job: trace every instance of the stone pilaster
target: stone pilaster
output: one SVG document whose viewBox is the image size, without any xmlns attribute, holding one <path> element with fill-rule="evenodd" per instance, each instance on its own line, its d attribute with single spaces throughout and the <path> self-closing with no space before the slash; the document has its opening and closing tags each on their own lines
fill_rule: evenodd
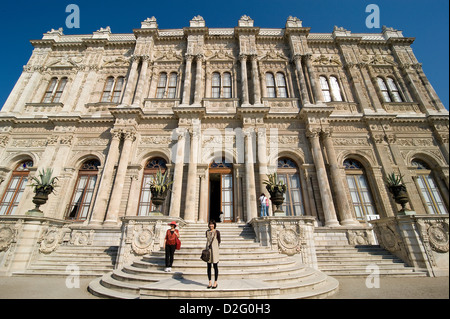
<svg viewBox="0 0 450 319">
<path fill-rule="evenodd" d="M 182 190 L 183 172 L 184 161 L 185 141 L 186 129 L 182 128 L 178 128 L 176 131 L 178 141 L 176 149 L 176 158 L 171 160 L 175 162 L 175 163 L 173 184 L 171 202 L 169 215 L 172 217 L 180 217 L 181 197 Z"/>
<path fill-rule="evenodd" d="M 248 89 L 247 70 L 247 64 L 246 66 L 247 60 L 247 56 L 242 54 L 239 57 L 241 68 L 241 80 L 242 100 L 242 105 L 249 105 L 249 93 Z"/>
<path fill-rule="evenodd" d="M 339 226 L 335 210 L 333 203 L 333 200 L 329 183 L 325 166 L 321 148 L 319 138 L 320 129 L 309 129 L 307 133 L 307 137 L 309 138 L 311 145 L 313 158 L 317 174 L 322 205 L 324 213 L 325 219 L 325 226 L 330 227 L 334 227 Z"/>
<path fill-rule="evenodd" d="M 135 138 L 135 131 L 124 131 L 124 142 L 115 179 L 106 217 L 104 224 L 107 226 L 116 226 L 118 222 L 120 205 L 123 193 L 124 184 L 127 170 L 131 154 L 131 150 L 132 144 Z"/>
<path fill-rule="evenodd" d="M 337 160 L 335 151 L 333 143 L 331 136 L 331 129 L 327 129 L 323 134 L 324 140 L 324 144 L 326 152 L 330 167 L 331 179 L 332 185 L 336 195 L 336 203 L 342 226 L 347 226 L 360 225 L 353 217 L 352 211 L 345 193 L 344 182 L 342 178 Z"/>
<path fill-rule="evenodd" d="M 185 105 L 189 105 L 190 103 L 191 79 L 192 73 L 192 71 L 191 73 L 192 65 L 192 61 L 194 57 L 195 56 L 190 55 L 186 55 L 186 56 L 185 77 L 184 82 L 182 100 L 182 104 Z"/>
<path fill-rule="evenodd" d="M 99 189 L 93 210 L 92 211 L 92 216 L 89 224 L 100 224 L 104 221 L 108 202 L 109 194 L 114 177 L 114 168 L 118 160 L 119 156 L 119 146 L 122 133 L 121 131 L 116 129 L 112 129 L 111 132 L 112 138 L 102 173 Z"/>
<path fill-rule="evenodd" d="M 253 129 L 244 129 L 245 155 L 245 166 L 246 176 L 245 174 L 246 182 L 246 190 L 247 222 L 257 217 L 257 203 L 256 188 L 255 183 L 253 146 L 254 141 L 253 137 L 254 133 Z"/>
</svg>

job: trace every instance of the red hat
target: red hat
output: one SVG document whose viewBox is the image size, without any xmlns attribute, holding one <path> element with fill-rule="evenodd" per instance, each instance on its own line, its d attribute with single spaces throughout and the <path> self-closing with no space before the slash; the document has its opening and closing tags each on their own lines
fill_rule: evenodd
<svg viewBox="0 0 450 319">
<path fill-rule="evenodd" d="M 176 228 L 177 225 L 175 221 L 173 221 L 167 225 L 171 226 L 169 225 L 174 225 Z"/>
</svg>

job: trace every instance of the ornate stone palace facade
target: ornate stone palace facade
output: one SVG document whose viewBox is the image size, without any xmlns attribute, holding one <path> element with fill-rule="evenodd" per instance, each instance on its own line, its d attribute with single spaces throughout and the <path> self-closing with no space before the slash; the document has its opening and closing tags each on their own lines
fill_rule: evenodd
<svg viewBox="0 0 450 319">
<path fill-rule="evenodd" d="M 449 114 L 429 82 L 411 48 L 414 38 L 404 37 L 401 31 L 384 27 L 381 34 L 358 34 L 336 26 L 331 34 L 313 33 L 297 18 L 289 17 L 284 28 L 267 29 L 256 27 L 251 18 L 243 15 L 235 28 L 208 28 L 203 18 L 197 15 L 184 29 L 159 29 L 155 18 L 149 18 L 130 34 L 113 34 L 108 26 L 88 35 L 64 35 L 62 29 L 46 32 L 41 40 L 32 40 L 33 53 L 0 113 L 0 215 L 5 219 L 23 215 L 33 207 L 33 189 L 26 186 L 28 179 L 49 166 L 59 179 L 56 191 L 41 208 L 49 220 L 57 220 L 71 227 L 96 231 L 119 229 L 124 219 L 151 215 L 154 210 L 148 182 L 160 167 L 173 180 L 172 189 L 161 208 L 162 215 L 188 222 L 204 222 L 222 217 L 225 222 L 248 222 L 259 216 L 258 196 L 265 191 L 263 181 L 275 170 L 288 187 L 282 208 L 286 216 L 312 216 L 316 228 L 331 229 L 367 227 L 370 220 L 395 217 L 400 208 L 390 196 L 383 179 L 393 172 L 404 176 L 409 198 L 408 208 L 418 215 L 446 215 L 449 207 Z"/>
</svg>

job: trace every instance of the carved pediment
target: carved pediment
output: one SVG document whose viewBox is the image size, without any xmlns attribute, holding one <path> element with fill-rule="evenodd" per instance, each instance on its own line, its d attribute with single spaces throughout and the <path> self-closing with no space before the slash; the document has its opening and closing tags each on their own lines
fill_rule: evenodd
<svg viewBox="0 0 450 319">
<path fill-rule="evenodd" d="M 282 60 L 287 62 L 288 60 L 282 53 L 271 50 L 272 51 L 268 51 L 264 56 L 260 58 L 260 61 L 278 61 Z"/>
<path fill-rule="evenodd" d="M 106 57 L 102 60 L 104 61 L 103 67 L 128 67 L 130 64 L 130 60 L 122 56 L 118 56 L 120 57 Z"/>
<path fill-rule="evenodd" d="M 395 65 L 396 63 L 393 56 L 389 55 L 383 55 L 375 54 L 377 55 L 370 56 L 366 55 L 362 55 L 361 58 L 362 61 L 368 64 L 375 65 Z"/>
<path fill-rule="evenodd" d="M 318 56 L 313 58 L 313 64 L 318 65 L 325 65 L 338 66 L 342 65 L 342 64 L 339 57 L 336 55 L 331 56 L 326 56 L 322 54 Z"/>
<path fill-rule="evenodd" d="M 156 54 L 155 61 L 165 61 L 180 62 L 183 60 L 182 55 L 175 52 L 171 50 L 162 52 Z"/>
<path fill-rule="evenodd" d="M 221 49 L 221 50 L 215 52 L 209 51 L 208 50 L 205 54 L 207 60 L 210 61 L 234 61 L 234 59 L 233 55 Z"/>
<path fill-rule="evenodd" d="M 60 68 L 74 68 L 78 66 L 82 61 L 82 57 L 79 57 L 71 58 L 66 56 L 61 58 L 57 58 L 49 62 L 46 66 L 48 68 L 52 68 L 56 69 Z"/>
</svg>

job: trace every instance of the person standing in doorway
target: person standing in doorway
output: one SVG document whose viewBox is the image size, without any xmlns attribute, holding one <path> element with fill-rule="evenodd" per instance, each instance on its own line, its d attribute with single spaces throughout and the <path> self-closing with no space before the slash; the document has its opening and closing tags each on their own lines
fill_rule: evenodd
<svg viewBox="0 0 450 319">
<path fill-rule="evenodd" d="M 216 289 L 218 286 L 218 281 L 217 283 L 219 273 L 218 270 L 218 264 L 220 257 L 219 250 L 219 246 L 221 242 L 220 232 L 216 228 L 216 222 L 213 220 L 211 220 L 208 225 L 209 229 L 206 232 L 206 236 L 207 240 L 206 249 L 209 249 L 211 253 L 209 261 L 207 263 L 207 271 L 209 282 L 208 289 Z M 212 273 L 211 269 L 212 265 L 214 268 L 214 272 L 215 278 L 214 285 L 212 285 Z"/>
<path fill-rule="evenodd" d="M 165 272 L 171 272 L 171 268 L 173 264 L 175 250 L 176 250 L 177 243 L 177 239 L 181 238 L 180 237 L 179 232 L 176 228 L 177 225 L 175 221 L 172 222 L 168 224 L 171 228 L 167 230 L 164 242 L 165 256 Z"/>
</svg>

